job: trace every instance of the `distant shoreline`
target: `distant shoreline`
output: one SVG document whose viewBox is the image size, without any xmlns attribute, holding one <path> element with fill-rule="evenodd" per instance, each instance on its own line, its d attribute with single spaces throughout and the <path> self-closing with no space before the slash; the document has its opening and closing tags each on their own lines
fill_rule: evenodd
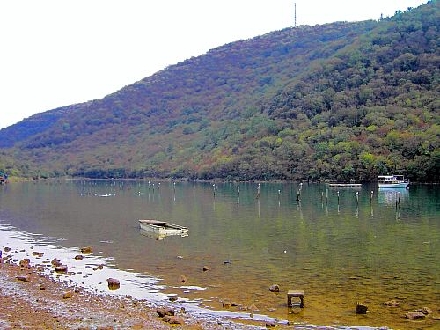
<svg viewBox="0 0 440 330">
<path fill-rule="evenodd" d="M 117 181 L 138 182 L 136 181 L 145 182 L 151 181 L 158 182 L 185 182 L 228 183 L 289 183 L 318 184 L 339 183 L 329 180 L 320 181 L 282 180 L 235 180 L 213 179 L 208 180 L 183 178 L 176 179 L 170 178 L 90 178 L 68 177 L 56 177 L 35 179 L 31 178 L 13 177 L 9 177 L 8 183 L 23 182 L 42 182 L 65 181 Z M 418 185 L 433 186 L 440 185 L 440 182 L 421 182 L 411 181 L 410 185 L 409 187 Z M 360 182 L 362 185 L 375 184 L 375 180 L 370 182 Z"/>
</svg>

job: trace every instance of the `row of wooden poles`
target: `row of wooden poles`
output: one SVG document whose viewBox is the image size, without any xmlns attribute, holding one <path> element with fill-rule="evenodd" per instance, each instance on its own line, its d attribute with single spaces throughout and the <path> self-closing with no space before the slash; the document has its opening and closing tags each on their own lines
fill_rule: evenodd
<svg viewBox="0 0 440 330">
<path fill-rule="evenodd" d="M 296 201 L 299 202 L 301 201 L 301 195 L 303 184 L 304 183 L 300 183 L 299 187 L 296 194 Z M 328 189 L 326 189 L 325 194 L 321 191 L 321 203 L 328 203 Z M 256 199 L 260 199 L 261 195 L 261 184 L 258 184 L 257 188 Z M 400 193 L 396 192 L 397 196 L 395 204 L 396 204 L 396 209 L 401 207 L 400 206 Z M 369 200 L 371 205 L 373 199 L 374 193 L 374 191 L 370 191 L 370 195 Z M 356 203 L 358 206 L 359 202 L 359 192 L 355 192 Z M 216 184 L 213 184 L 213 192 L 215 198 L 217 188 Z M 337 191 L 337 195 L 338 205 L 340 204 L 340 193 L 341 192 Z M 238 185 L 237 190 L 237 194 L 239 198 L 240 192 L 240 188 Z M 281 194 L 281 190 L 278 190 L 278 198 L 280 198 Z M 175 184 L 174 182 L 173 186 L 174 192 L 175 190 Z"/>
</svg>

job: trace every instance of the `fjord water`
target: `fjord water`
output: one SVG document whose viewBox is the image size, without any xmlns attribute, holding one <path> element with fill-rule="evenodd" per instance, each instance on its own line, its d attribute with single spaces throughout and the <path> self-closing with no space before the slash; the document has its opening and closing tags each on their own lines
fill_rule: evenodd
<svg viewBox="0 0 440 330">
<path fill-rule="evenodd" d="M 428 307 L 438 316 L 440 305 L 440 186 L 412 186 L 408 189 L 380 190 L 374 185 L 365 185 L 361 188 L 330 188 L 323 184 L 261 183 L 258 197 L 258 183 L 213 183 L 126 181 L 50 181 L 33 183 L 12 183 L 0 188 L 0 224 L 11 225 L 17 230 L 38 235 L 46 241 L 61 247 L 92 246 L 95 254 L 111 259 L 112 267 L 160 278 L 164 293 L 174 294 L 214 310 L 221 310 L 225 301 L 232 311 L 249 311 L 293 322 L 320 325 L 354 325 L 387 326 L 391 328 L 427 328 L 440 325 L 439 321 L 432 319 L 413 323 L 402 318 L 406 312 Z M 138 219 L 157 219 L 188 226 L 188 237 L 169 237 L 159 240 L 143 235 L 139 230 Z M 287 308 L 287 293 L 289 289 L 305 290 L 305 309 Z M 367 315 L 355 315 L 356 302 L 366 303 L 369 307 Z M 280 293 L 269 292 L 269 286 L 279 284 Z M 390 301 L 399 306 L 385 306 Z M 182 274 L 188 280 L 181 283 Z"/>
</svg>

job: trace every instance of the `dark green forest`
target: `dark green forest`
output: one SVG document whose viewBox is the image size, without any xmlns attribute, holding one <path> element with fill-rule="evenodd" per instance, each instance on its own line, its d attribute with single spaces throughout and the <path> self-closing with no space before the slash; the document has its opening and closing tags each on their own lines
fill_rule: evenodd
<svg viewBox="0 0 440 330">
<path fill-rule="evenodd" d="M 379 174 L 400 173 L 417 182 L 440 182 L 440 51 L 440 6 L 436 0 L 419 7 L 396 13 L 393 17 L 359 22 L 338 22 L 324 25 L 291 27 L 246 40 L 236 41 L 211 50 L 205 54 L 168 67 L 101 99 L 55 109 L 31 117 L 0 131 L 0 168 L 16 176 L 35 177 L 144 178 L 148 177 L 165 178 L 244 180 L 301 180 L 374 181 Z"/>
</svg>

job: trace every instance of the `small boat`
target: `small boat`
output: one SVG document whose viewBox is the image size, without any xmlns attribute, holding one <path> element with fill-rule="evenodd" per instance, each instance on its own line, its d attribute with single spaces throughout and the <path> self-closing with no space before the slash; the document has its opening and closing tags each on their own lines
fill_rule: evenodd
<svg viewBox="0 0 440 330">
<path fill-rule="evenodd" d="M 362 184 L 360 183 L 348 183 L 338 182 L 334 182 L 332 183 L 328 183 L 328 186 L 331 187 L 348 188 L 361 188 L 362 186 Z"/>
<path fill-rule="evenodd" d="M 150 233 L 154 234 L 159 237 L 163 237 L 167 236 L 178 235 L 182 237 L 188 236 L 188 228 L 180 225 L 167 223 L 169 222 L 154 220 L 145 220 L 141 219 L 139 222 L 141 230 L 147 232 L 145 233 Z"/>
<path fill-rule="evenodd" d="M 378 187 L 381 188 L 407 188 L 409 184 L 409 180 L 405 179 L 403 175 L 379 175 L 378 178 Z"/>
</svg>

